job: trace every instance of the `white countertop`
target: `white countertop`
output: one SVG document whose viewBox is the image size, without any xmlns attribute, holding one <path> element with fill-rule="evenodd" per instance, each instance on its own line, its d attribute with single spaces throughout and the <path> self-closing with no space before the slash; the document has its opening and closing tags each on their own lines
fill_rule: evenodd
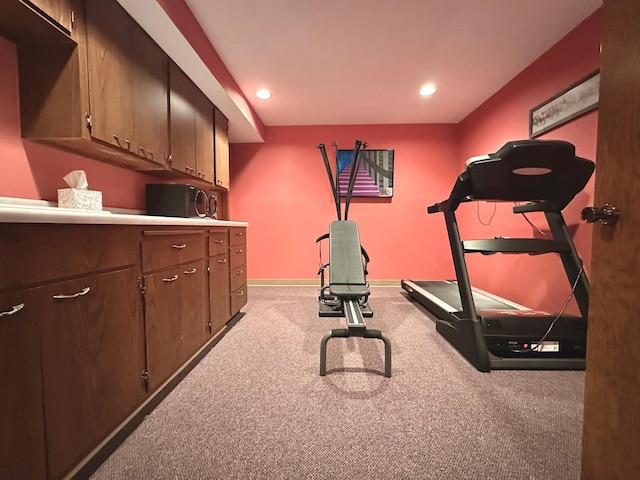
<svg viewBox="0 0 640 480">
<path fill-rule="evenodd" d="M 210 218 L 189 218 L 154 216 L 149 216 L 141 212 L 114 208 L 101 211 L 93 211 L 59 208 L 54 203 L 38 200 L 22 199 L 6 197 L 0 197 L 0 223 L 45 223 L 68 224 L 114 224 L 145 225 L 174 225 L 197 226 L 248 226 L 247 222 L 215 220 Z"/>
</svg>

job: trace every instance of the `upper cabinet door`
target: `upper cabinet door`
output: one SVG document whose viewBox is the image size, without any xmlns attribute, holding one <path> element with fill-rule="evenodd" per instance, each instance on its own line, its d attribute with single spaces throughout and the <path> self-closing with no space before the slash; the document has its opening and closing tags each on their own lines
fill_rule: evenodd
<svg viewBox="0 0 640 480">
<path fill-rule="evenodd" d="M 170 67 L 170 136 L 171 153 L 169 165 L 173 170 L 190 175 L 196 175 L 195 160 L 196 156 L 195 143 L 195 117 L 192 105 L 194 85 L 181 69 L 171 62 Z"/>
<path fill-rule="evenodd" d="M 196 135 L 196 157 L 197 177 L 207 183 L 213 185 L 214 181 L 214 109 L 213 105 L 205 95 L 198 89 L 197 94 L 194 100 Z"/>
<path fill-rule="evenodd" d="M 164 164 L 168 151 L 168 57 L 115 0 L 102 0 L 98 2 L 86 2 L 87 36 L 87 58 L 92 137 L 125 150 L 156 164 Z"/>
<path fill-rule="evenodd" d="M 28 0 L 28 2 L 44 13 L 68 33 L 70 33 L 73 29 L 73 0 Z"/>
<path fill-rule="evenodd" d="M 102 0 L 98 2 L 86 1 L 87 41 L 87 54 L 89 93 L 91 120 L 91 134 L 94 138 L 129 151 L 133 151 L 133 122 L 132 107 L 134 103 L 133 88 L 135 67 L 131 52 L 133 21 L 125 11 L 113 0 Z"/>
<path fill-rule="evenodd" d="M 229 189 L 229 152 L 228 129 L 228 119 L 216 108 L 215 115 L 215 185 L 225 189 Z"/>
<path fill-rule="evenodd" d="M 136 149 L 135 153 L 155 163 L 165 163 L 169 153 L 168 106 L 168 77 L 169 59 L 162 49 L 152 40 L 142 28 L 135 24 L 132 29 L 132 53 L 134 80 L 132 87 L 134 92 L 133 113 L 134 118 L 133 133 Z"/>
</svg>

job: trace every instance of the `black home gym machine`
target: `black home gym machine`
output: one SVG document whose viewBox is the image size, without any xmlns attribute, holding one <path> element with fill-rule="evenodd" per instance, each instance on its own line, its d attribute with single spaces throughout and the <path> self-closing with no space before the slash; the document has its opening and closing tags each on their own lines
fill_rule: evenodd
<svg viewBox="0 0 640 480">
<path fill-rule="evenodd" d="M 459 175 L 448 199 L 427 207 L 428 214 L 444 213 L 457 281 L 427 281 L 401 280 L 402 288 L 436 318 L 436 330 L 479 370 L 485 372 L 495 369 L 549 369 L 582 370 L 585 365 L 589 283 L 561 212 L 584 187 L 594 171 L 594 162 L 576 156 L 574 146 L 568 142 L 548 140 L 521 140 L 507 143 L 495 153 L 468 161 L 466 170 Z M 555 314 L 537 312 L 507 300 L 471 287 L 464 254 L 472 253 L 493 254 L 498 252 L 516 254 L 537 254 L 557 253 L 561 259 L 581 316 L 563 314 L 569 298 L 559 313 Z M 551 239 L 498 237 L 484 240 L 461 240 L 455 213 L 462 202 L 482 200 L 524 202 L 513 207 L 513 213 L 543 212 L 551 233 Z"/>
<path fill-rule="evenodd" d="M 391 343 L 379 330 L 368 329 L 363 317 L 371 317 L 373 313 L 367 304 L 370 293 L 366 278 L 369 259 L 368 255 L 360 243 L 358 226 L 356 222 L 348 220 L 348 211 L 359 163 L 367 144 L 356 139 L 353 155 L 352 165 L 345 203 L 344 218 L 342 220 L 338 179 L 339 175 L 336 151 L 336 182 L 334 180 L 324 144 L 316 145 L 322 155 L 334 198 L 338 219 L 330 224 L 329 233 L 320 236 L 315 242 L 319 244 L 320 254 L 320 267 L 318 272 L 320 276 L 319 317 L 342 317 L 346 319 L 347 328 L 334 329 L 324 335 L 321 341 L 320 358 L 320 376 L 326 375 L 326 355 L 328 339 L 336 337 L 359 337 L 383 340 L 385 347 L 385 377 L 391 377 Z M 321 241 L 329 239 L 329 264 L 322 264 Z M 329 283 L 325 286 L 325 270 L 329 266 Z"/>
</svg>

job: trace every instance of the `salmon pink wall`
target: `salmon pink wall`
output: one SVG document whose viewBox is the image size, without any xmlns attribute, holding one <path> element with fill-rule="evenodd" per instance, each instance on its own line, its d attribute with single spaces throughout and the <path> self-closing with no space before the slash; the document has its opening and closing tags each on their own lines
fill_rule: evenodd
<svg viewBox="0 0 640 480">
<path fill-rule="evenodd" d="M 20 117 L 18 97 L 18 81 L 16 49 L 14 44 L 0 37 L 0 155 L 3 173 L 0 177 L 0 196 L 42 200 L 57 202 L 57 189 L 66 187 L 63 177 L 70 171 L 79 169 L 86 171 L 90 189 L 103 191 L 103 206 L 144 210 L 145 206 L 144 184 L 158 181 L 147 175 L 127 170 L 29 141 L 20 138 Z"/>
<path fill-rule="evenodd" d="M 463 121 L 459 126 L 459 168 L 462 169 L 464 160 L 469 157 L 495 151 L 507 141 L 528 138 L 528 114 L 531 109 L 599 68 L 599 56 L 602 13 L 598 10 Z M 531 307 L 555 311 L 560 309 L 570 291 L 570 286 L 558 257 L 552 254 L 537 257 L 496 255 L 489 257 L 467 255 L 470 276 L 474 285 Z M 521 216 L 512 214 L 512 204 L 492 204 L 483 202 L 465 205 L 459 210 L 458 219 L 463 238 L 491 238 L 496 235 L 526 237 L 538 234 Z M 543 139 L 565 140 L 574 144 L 578 155 L 595 161 L 597 134 L 597 110 L 539 137 Z M 593 176 L 587 186 L 563 212 L 579 253 L 583 259 L 588 274 L 590 265 L 592 226 L 580 222 L 580 212 L 583 207 L 593 204 L 594 182 Z M 545 226 L 546 222 L 541 214 L 528 214 L 528 218 L 537 226 Z M 570 305 L 569 311 L 576 311 L 575 305 Z"/>
<path fill-rule="evenodd" d="M 267 127 L 265 144 L 236 144 L 231 146 L 231 217 L 248 221 L 248 278 L 253 279 L 315 279 L 319 265 L 318 250 L 314 239 L 328 231 L 329 224 L 337 215 L 325 169 L 317 144 L 324 143 L 332 161 L 333 153 L 332 141 L 336 141 L 341 149 L 353 148 L 356 138 L 368 142 L 370 149 L 395 149 L 394 196 L 390 199 L 373 199 L 353 198 L 348 218 L 358 222 L 362 244 L 370 255 L 369 278 L 373 280 L 397 279 L 404 277 L 444 276 L 447 270 L 448 254 L 446 235 L 439 220 L 427 217 L 425 210 L 428 200 L 443 197 L 447 192 L 448 180 L 457 174 L 455 125 L 370 125 L 355 126 Z M 325 241 L 324 261 L 328 261 Z"/>
</svg>

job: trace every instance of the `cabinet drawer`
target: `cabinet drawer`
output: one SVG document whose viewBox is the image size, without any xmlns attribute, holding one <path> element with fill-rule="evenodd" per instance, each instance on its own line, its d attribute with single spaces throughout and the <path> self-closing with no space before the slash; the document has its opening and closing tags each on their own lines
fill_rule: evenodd
<svg viewBox="0 0 640 480">
<path fill-rule="evenodd" d="M 244 265 L 240 267 L 235 269 L 230 272 L 230 288 L 232 292 L 236 290 L 247 283 L 246 269 Z"/>
<path fill-rule="evenodd" d="M 4 224 L 0 241 L 0 281 L 0 289 L 28 286 L 85 274 L 90 272 L 103 271 L 137 264 L 139 255 L 138 248 L 139 228 L 131 226 L 97 225 L 50 225 Z"/>
<path fill-rule="evenodd" d="M 204 235 L 202 231 L 192 231 L 184 230 L 182 231 L 144 231 L 142 239 L 142 268 L 144 272 L 152 271 L 199 259 L 204 258 L 205 254 L 205 250 Z"/>
<path fill-rule="evenodd" d="M 246 249 L 245 245 L 239 245 L 235 246 L 231 246 L 229 254 L 230 258 L 230 269 L 232 270 L 242 265 L 246 265 Z"/>
<path fill-rule="evenodd" d="M 208 256 L 214 256 L 227 253 L 228 243 L 228 229 L 222 230 L 209 230 L 208 245 L 209 249 Z"/>
<path fill-rule="evenodd" d="M 246 227 L 229 227 L 229 244 L 233 246 L 234 245 L 246 244 Z"/>
<path fill-rule="evenodd" d="M 239 288 L 231 293 L 231 314 L 232 316 L 239 312 L 242 307 L 247 304 L 247 288 L 245 284 Z"/>
</svg>

